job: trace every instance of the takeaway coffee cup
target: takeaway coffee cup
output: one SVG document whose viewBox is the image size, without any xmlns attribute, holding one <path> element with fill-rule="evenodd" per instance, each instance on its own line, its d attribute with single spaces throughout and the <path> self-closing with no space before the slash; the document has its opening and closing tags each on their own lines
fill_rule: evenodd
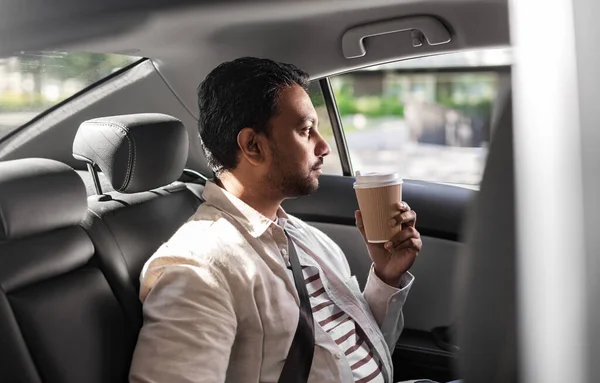
<svg viewBox="0 0 600 383">
<path fill-rule="evenodd" d="M 389 221 L 398 214 L 398 210 L 394 205 L 402 200 L 402 187 L 403 181 L 397 173 L 368 173 L 362 174 L 357 170 L 354 186 L 360 210 L 362 215 L 367 241 L 371 243 L 385 243 L 401 230 L 401 226 L 389 227 Z"/>
</svg>

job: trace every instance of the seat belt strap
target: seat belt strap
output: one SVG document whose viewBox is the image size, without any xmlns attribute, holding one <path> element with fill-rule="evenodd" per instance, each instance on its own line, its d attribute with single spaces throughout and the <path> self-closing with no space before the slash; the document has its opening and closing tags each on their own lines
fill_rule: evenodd
<svg viewBox="0 0 600 383">
<path fill-rule="evenodd" d="M 306 287 L 305 281 L 293 241 L 286 231 L 284 230 L 288 240 L 288 254 L 295 285 L 299 298 L 299 319 L 296 331 L 281 373 L 278 383 L 307 383 L 313 361 L 315 340 L 313 315 L 309 296 Z"/>
</svg>

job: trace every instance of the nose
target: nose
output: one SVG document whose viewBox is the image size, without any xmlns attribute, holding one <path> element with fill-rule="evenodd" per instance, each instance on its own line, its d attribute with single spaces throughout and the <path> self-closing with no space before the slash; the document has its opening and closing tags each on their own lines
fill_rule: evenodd
<svg viewBox="0 0 600 383">
<path fill-rule="evenodd" d="M 318 133 L 318 139 L 317 143 L 315 147 L 315 155 L 318 157 L 324 157 L 330 154 L 331 150 L 330 146 L 320 133 Z"/>
</svg>

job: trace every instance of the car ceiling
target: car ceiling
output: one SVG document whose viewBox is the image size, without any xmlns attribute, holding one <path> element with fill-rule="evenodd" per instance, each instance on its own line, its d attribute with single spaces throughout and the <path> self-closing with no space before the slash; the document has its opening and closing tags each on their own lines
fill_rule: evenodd
<svg viewBox="0 0 600 383">
<path fill-rule="evenodd" d="M 270 58 L 295 64 L 306 70 L 315 78 L 394 60 L 450 51 L 509 45 L 508 2 L 504 0 L 292 0 L 266 1 L 104 0 L 100 2 L 82 2 L 78 0 L 56 0 L 52 2 L 41 0 L 0 0 L 0 56 L 9 56 L 20 50 L 51 49 L 120 53 L 151 58 L 163 78 L 187 109 L 197 117 L 196 86 L 212 68 L 224 61 L 247 55 Z M 367 56 L 346 60 L 341 51 L 341 36 L 348 28 L 371 22 L 416 15 L 431 15 L 442 21 L 452 33 L 452 41 L 445 45 L 413 47 L 408 33 L 389 34 L 366 40 Z"/>
</svg>

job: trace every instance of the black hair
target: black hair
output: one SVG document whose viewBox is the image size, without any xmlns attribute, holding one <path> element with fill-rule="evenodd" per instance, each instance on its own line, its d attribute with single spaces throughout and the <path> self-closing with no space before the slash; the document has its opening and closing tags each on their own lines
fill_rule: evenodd
<svg viewBox="0 0 600 383">
<path fill-rule="evenodd" d="M 198 89 L 199 120 L 198 127 L 204 150 L 210 166 L 217 175 L 226 170 L 234 169 L 238 163 L 238 154 L 240 149 L 237 143 L 237 136 L 242 129 L 248 127 L 259 133 L 269 135 L 269 122 L 278 112 L 278 101 L 281 90 L 296 84 L 308 91 L 309 79 L 308 74 L 291 64 L 281 63 L 266 59 L 243 57 L 219 65 L 209 73 Z"/>
</svg>

